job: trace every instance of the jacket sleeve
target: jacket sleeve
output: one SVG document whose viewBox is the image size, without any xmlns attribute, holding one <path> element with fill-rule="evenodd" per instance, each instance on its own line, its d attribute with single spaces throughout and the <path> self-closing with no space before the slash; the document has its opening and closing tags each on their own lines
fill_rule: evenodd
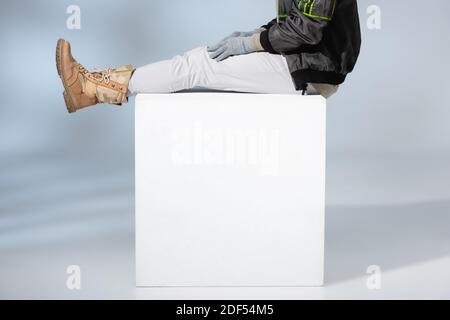
<svg viewBox="0 0 450 320">
<path fill-rule="evenodd" d="M 266 51 L 273 53 L 282 53 L 291 51 L 297 49 L 303 45 L 314 45 L 321 42 L 323 34 L 323 30 L 333 18 L 337 0 L 296 0 L 288 16 L 284 22 L 279 24 L 275 23 L 266 31 L 262 32 L 260 36 L 261 44 Z"/>
</svg>

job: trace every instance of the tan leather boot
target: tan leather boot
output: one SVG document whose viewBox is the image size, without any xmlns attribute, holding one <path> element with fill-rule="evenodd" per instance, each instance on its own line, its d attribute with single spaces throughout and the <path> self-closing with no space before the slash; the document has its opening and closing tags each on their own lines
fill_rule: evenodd
<svg viewBox="0 0 450 320">
<path fill-rule="evenodd" d="M 57 42 L 56 55 L 56 62 L 58 73 L 61 79 L 65 89 L 63 93 L 68 112 L 72 113 L 78 110 L 101 103 L 105 103 L 119 105 L 128 101 L 127 97 L 128 85 L 131 77 L 135 69 L 132 65 L 128 65 L 113 69 L 98 70 L 90 72 L 75 60 L 71 54 L 71 48 L 70 43 L 62 39 Z"/>
</svg>

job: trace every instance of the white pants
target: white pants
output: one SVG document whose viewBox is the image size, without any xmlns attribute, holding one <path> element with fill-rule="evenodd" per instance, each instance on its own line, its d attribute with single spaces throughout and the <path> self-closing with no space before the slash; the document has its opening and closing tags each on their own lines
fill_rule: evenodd
<svg viewBox="0 0 450 320">
<path fill-rule="evenodd" d="M 206 47 L 200 47 L 168 60 L 147 65 L 137 69 L 130 80 L 129 89 L 131 95 L 142 93 L 169 93 L 197 88 L 201 88 L 213 90 L 230 91 L 254 93 L 269 93 L 300 94 L 296 90 L 284 56 L 261 52 L 231 57 L 221 62 L 217 62 L 209 57 Z M 315 89 L 309 85 L 308 94 L 316 94 Z"/>
</svg>

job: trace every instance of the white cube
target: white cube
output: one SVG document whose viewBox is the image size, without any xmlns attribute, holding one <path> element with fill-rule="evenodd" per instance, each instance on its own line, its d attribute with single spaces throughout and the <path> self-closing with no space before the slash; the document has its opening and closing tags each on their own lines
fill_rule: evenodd
<svg viewBox="0 0 450 320">
<path fill-rule="evenodd" d="M 136 98 L 136 274 L 138 286 L 317 286 L 323 285 L 324 261 L 325 161 L 326 139 L 326 100 L 319 96 L 219 93 L 178 93 L 180 94 L 140 95 Z"/>
</svg>

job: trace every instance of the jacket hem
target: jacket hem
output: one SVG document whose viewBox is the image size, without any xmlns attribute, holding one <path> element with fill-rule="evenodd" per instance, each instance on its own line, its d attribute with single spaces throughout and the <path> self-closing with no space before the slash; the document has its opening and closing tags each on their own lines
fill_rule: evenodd
<svg viewBox="0 0 450 320">
<path fill-rule="evenodd" d="M 302 90 L 306 84 L 311 83 L 322 83 L 334 85 L 339 85 L 343 83 L 346 79 L 346 75 L 333 72 L 323 71 L 318 71 L 310 69 L 306 69 L 302 70 L 298 70 L 291 73 L 294 83 L 296 90 Z"/>
</svg>

